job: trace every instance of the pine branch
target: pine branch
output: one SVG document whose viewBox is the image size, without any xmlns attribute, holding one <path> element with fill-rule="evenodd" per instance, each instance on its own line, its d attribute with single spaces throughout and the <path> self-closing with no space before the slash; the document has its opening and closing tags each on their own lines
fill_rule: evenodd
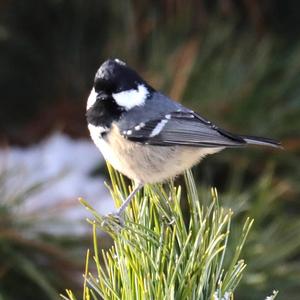
<svg viewBox="0 0 300 300">
<path fill-rule="evenodd" d="M 234 253 L 230 253 L 230 258 L 226 250 L 230 242 L 232 211 L 219 206 L 217 192 L 213 188 L 211 192 L 212 198 L 208 206 L 201 205 L 191 171 L 185 174 L 188 215 L 187 219 L 181 205 L 182 191 L 181 186 L 175 187 L 172 181 L 166 188 L 162 185 L 146 186 L 143 193 L 139 193 L 131 205 L 126 211 L 124 216 L 125 224 L 121 226 L 114 218 L 104 217 L 99 214 L 85 201 L 80 200 L 93 215 L 94 219 L 88 221 L 92 224 L 94 241 L 93 260 L 87 255 L 83 299 L 174 299 L 221 300 L 232 299 L 246 267 L 244 260 L 240 258 L 241 252 L 252 224 L 253 220 L 247 218 L 241 231 Z M 109 167 L 112 184 L 110 191 L 117 205 L 120 205 L 121 201 L 130 191 L 121 175 L 115 172 Z M 98 229 L 107 232 L 113 239 L 113 246 L 107 251 L 99 251 Z M 64 299 L 75 300 L 75 296 L 68 290 Z M 96 265 L 96 273 L 88 272 L 90 264 Z"/>
</svg>

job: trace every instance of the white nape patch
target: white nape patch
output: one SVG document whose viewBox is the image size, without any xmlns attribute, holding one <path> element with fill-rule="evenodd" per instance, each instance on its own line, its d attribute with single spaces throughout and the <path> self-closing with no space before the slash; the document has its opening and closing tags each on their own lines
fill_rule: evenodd
<svg viewBox="0 0 300 300">
<path fill-rule="evenodd" d="M 132 130 L 128 130 L 127 133 L 127 135 L 131 135 L 132 134 Z"/>
<path fill-rule="evenodd" d="M 100 140 L 98 139 L 102 139 L 102 134 L 106 132 L 108 132 L 109 129 L 107 127 L 97 126 L 90 124 L 88 124 L 88 128 L 90 132 L 91 137 L 95 144 L 97 145 L 97 142 Z"/>
<path fill-rule="evenodd" d="M 148 89 L 143 85 L 142 84 L 138 85 L 138 90 L 133 89 L 117 93 L 113 93 L 112 95 L 115 100 L 117 104 L 123 107 L 127 110 L 131 109 L 135 106 L 140 106 L 144 104 L 149 93 Z"/>
<path fill-rule="evenodd" d="M 150 137 L 153 137 L 159 134 L 164 127 L 165 125 L 168 121 L 169 120 L 165 120 L 165 119 L 161 121 L 160 121 L 153 130 L 150 135 Z"/>
<path fill-rule="evenodd" d="M 96 94 L 94 87 L 91 91 L 91 92 L 88 98 L 87 103 L 86 109 L 88 110 L 89 108 L 93 106 L 96 101 L 97 93 Z"/>
<path fill-rule="evenodd" d="M 117 58 L 115 59 L 114 60 L 114 61 L 121 65 L 126 66 L 126 63 L 123 61 Z"/>
</svg>

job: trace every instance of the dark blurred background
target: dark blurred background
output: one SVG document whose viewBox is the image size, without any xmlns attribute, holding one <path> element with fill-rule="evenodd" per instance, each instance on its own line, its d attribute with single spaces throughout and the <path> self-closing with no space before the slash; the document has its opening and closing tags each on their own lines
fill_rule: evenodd
<svg viewBox="0 0 300 300">
<path fill-rule="evenodd" d="M 39 142 L 54 132 L 59 131 L 75 139 L 88 138 L 85 117 L 85 105 L 97 68 L 107 58 L 120 58 L 136 69 L 155 87 L 220 125 L 237 133 L 267 136 L 281 140 L 285 150 L 259 149 L 255 148 L 227 151 L 207 159 L 194 170 L 200 193 L 207 198 L 210 186 L 217 186 L 221 203 L 234 209 L 239 224 L 246 214 L 255 218 L 255 225 L 244 253 L 248 268 L 238 291 L 237 299 L 262 299 L 274 289 L 280 289 L 279 299 L 300 299 L 300 222 L 299 218 L 300 172 L 300 32 L 300 1 L 260 0 L 158 0 L 154 1 L 138 0 L 88 0 L 58 0 L 28 1 L 6 0 L 0 2 L 0 89 L 1 93 L 0 126 L 0 142 L 3 147 L 19 146 L 26 147 Z M 57 299 L 56 294 L 69 287 L 81 291 L 84 249 L 90 236 L 58 238 L 54 235 L 40 235 L 30 239 L 32 223 L 26 222 L 26 232 L 19 235 L 19 226 L 11 208 L 0 203 L 0 299 Z M 17 198 L 26 202 L 26 192 Z M 0 182 L 8 175 L 2 172 Z"/>
</svg>

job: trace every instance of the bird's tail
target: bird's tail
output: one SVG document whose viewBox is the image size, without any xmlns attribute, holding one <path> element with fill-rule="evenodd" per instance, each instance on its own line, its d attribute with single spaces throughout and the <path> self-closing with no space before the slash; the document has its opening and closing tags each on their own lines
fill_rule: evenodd
<svg viewBox="0 0 300 300">
<path fill-rule="evenodd" d="M 280 142 L 272 139 L 262 137 L 250 136 L 240 136 L 247 144 L 258 145 L 273 147 L 278 148 L 283 148 Z"/>
</svg>

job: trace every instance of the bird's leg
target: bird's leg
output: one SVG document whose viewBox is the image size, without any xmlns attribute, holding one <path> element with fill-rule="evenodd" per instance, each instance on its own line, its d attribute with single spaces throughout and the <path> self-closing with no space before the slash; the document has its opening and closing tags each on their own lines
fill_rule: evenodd
<svg viewBox="0 0 300 300">
<path fill-rule="evenodd" d="M 111 220 L 111 218 L 115 220 L 115 222 L 117 222 L 119 226 L 123 227 L 124 225 L 124 220 L 122 216 L 123 213 L 126 208 L 130 203 L 134 196 L 143 186 L 143 184 L 139 183 L 137 183 L 134 188 L 133 190 L 127 198 L 122 204 L 116 212 L 111 213 L 106 216 L 103 217 L 103 221 L 102 226 L 108 226 L 112 228 L 114 228 L 114 230 L 118 230 L 121 228 L 119 227 L 115 227 L 115 225 L 112 225 Z"/>
<path fill-rule="evenodd" d="M 120 217 L 126 208 L 130 203 L 134 196 L 143 186 L 143 184 L 142 183 L 138 183 L 130 194 L 127 198 L 122 204 L 119 208 L 116 214 L 116 215 Z"/>
</svg>

